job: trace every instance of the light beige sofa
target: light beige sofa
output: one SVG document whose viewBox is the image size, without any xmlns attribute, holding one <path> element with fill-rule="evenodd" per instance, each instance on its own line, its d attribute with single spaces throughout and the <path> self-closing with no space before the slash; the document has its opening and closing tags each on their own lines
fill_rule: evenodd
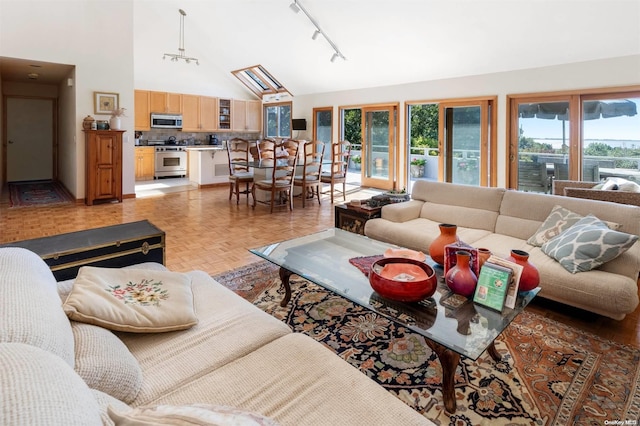
<svg viewBox="0 0 640 426">
<path fill-rule="evenodd" d="M 410 201 L 384 206 L 380 218 L 367 221 L 365 227 L 365 236 L 428 253 L 429 244 L 439 235 L 439 223 L 450 223 L 458 225 L 458 235 L 462 241 L 476 247 L 486 247 L 497 255 L 508 256 L 512 248 L 530 252 L 530 261 L 539 269 L 541 290 L 539 296 L 619 320 L 635 310 L 638 305 L 638 275 L 640 271 L 640 243 L 636 242 L 629 250 L 617 258 L 591 271 L 572 274 L 540 249 L 527 243 L 555 206 L 560 205 L 582 216 L 592 214 L 604 221 L 610 221 L 621 225 L 620 231 L 631 234 L 640 235 L 640 207 L 567 197 L 494 188 L 478 187 L 420 180 L 414 184 Z"/>
<path fill-rule="evenodd" d="M 233 407 L 266 416 L 282 425 L 351 425 L 394 424 L 427 425 L 432 423 L 310 337 L 293 332 L 283 323 L 260 310 L 200 271 L 189 272 L 193 292 L 198 323 L 189 330 L 147 334 L 112 332 L 100 327 L 69 321 L 61 306 L 73 285 L 73 280 L 57 283 L 46 264 L 32 252 L 19 248 L 1 248 L 0 254 L 0 425 L 75 425 L 114 424 L 110 412 L 128 413 L 135 406 L 186 406 L 194 403 Z M 160 264 L 140 264 L 128 268 L 165 270 Z M 127 404 L 113 395 L 127 400 Z"/>
</svg>

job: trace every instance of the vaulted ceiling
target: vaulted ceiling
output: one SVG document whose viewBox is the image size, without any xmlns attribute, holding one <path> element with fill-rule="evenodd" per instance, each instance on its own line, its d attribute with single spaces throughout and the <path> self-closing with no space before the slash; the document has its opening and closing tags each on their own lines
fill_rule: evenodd
<svg viewBox="0 0 640 426">
<path fill-rule="evenodd" d="M 640 0 L 297 0 L 347 59 L 330 60 L 335 51 L 322 36 L 312 39 L 315 27 L 303 12 L 295 13 L 289 5 L 295 0 L 133 0 L 135 61 L 142 63 L 156 61 L 164 52 L 177 52 L 179 41 L 179 9 L 184 9 L 184 46 L 188 56 L 197 57 L 205 73 L 214 71 L 240 85 L 230 71 L 261 64 L 295 96 L 300 95 L 398 84 L 529 68 L 640 54 Z M 4 79 L 10 72 L 10 62 L 0 62 Z"/>
<path fill-rule="evenodd" d="M 298 0 L 347 59 L 330 62 L 334 50 L 321 36 L 312 41 L 315 27 L 303 13 L 294 13 L 290 7 L 294 0 L 181 0 L 145 2 L 157 15 L 144 32 L 162 25 L 177 48 L 179 8 L 185 10 L 185 46 L 187 54 L 215 62 L 226 72 L 258 64 L 263 65 L 294 95 L 371 87 L 513 70 L 630 55 L 640 54 L 640 0 Z"/>
</svg>

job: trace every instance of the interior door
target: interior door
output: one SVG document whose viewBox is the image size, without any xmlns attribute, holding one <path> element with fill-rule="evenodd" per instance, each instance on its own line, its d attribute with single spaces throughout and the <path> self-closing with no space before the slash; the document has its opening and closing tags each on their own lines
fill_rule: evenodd
<svg viewBox="0 0 640 426">
<path fill-rule="evenodd" d="M 54 125 L 54 105 L 52 99 L 43 99 L 8 97 L 6 102 L 7 152 L 5 169 L 7 173 L 7 182 L 54 179 L 54 151 L 53 147 Z"/>
<path fill-rule="evenodd" d="M 395 177 L 395 166 L 396 126 L 397 108 L 393 106 L 380 106 L 376 107 L 363 108 L 362 113 L 363 127 L 362 162 L 362 185 L 388 190 L 393 189 Z"/>
</svg>

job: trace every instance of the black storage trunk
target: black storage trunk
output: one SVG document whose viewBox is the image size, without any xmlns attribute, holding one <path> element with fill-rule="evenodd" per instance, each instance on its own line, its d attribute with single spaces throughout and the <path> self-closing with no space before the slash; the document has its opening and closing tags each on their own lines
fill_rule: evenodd
<svg viewBox="0 0 640 426">
<path fill-rule="evenodd" d="M 0 247 L 20 247 L 28 249 L 36 253 L 47 263 L 58 281 L 74 278 L 81 266 L 120 267 L 143 262 L 155 262 L 165 264 L 165 233 L 146 220 L 141 221 L 122 224 L 21 241 L 0 245 Z"/>
</svg>

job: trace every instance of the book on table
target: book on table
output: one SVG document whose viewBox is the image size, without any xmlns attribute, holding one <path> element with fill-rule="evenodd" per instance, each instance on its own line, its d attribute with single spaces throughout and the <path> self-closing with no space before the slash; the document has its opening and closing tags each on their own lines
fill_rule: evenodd
<svg viewBox="0 0 640 426">
<path fill-rule="evenodd" d="M 508 308 L 514 309 L 516 303 L 520 279 L 523 271 L 523 266 L 504 258 L 492 255 L 487 260 L 487 262 L 508 268 L 512 271 L 512 275 L 507 292 L 505 304 Z"/>
<path fill-rule="evenodd" d="M 505 305 L 505 301 L 513 273 L 511 269 L 487 261 L 481 268 L 475 292 L 473 299 L 474 303 L 480 304 L 494 310 L 501 312 Z"/>
</svg>

